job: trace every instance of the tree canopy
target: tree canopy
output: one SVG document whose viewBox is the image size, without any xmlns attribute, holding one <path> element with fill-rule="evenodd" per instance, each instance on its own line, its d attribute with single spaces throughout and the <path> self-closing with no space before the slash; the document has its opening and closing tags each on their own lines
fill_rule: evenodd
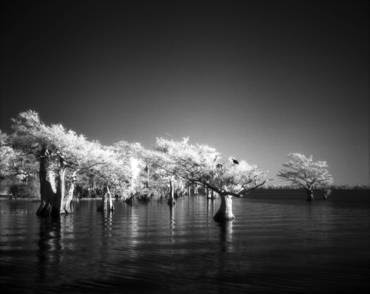
<svg viewBox="0 0 370 294">
<path fill-rule="evenodd" d="M 297 153 L 290 153 L 288 156 L 290 160 L 283 164 L 282 169 L 278 173 L 278 177 L 286 180 L 295 186 L 305 189 L 309 193 L 309 197 L 313 199 L 313 190 L 319 188 L 324 188 L 329 186 L 333 184 L 333 178 L 328 169 L 328 165 L 326 161 L 315 161 L 312 155 L 308 157 L 303 154 Z"/>
<path fill-rule="evenodd" d="M 168 156 L 170 164 L 166 166 L 168 170 L 175 175 L 188 181 L 202 184 L 209 188 L 217 193 L 239 197 L 244 196 L 252 190 L 262 186 L 266 181 L 266 174 L 255 165 L 251 165 L 242 160 L 238 161 L 232 158 L 225 158 L 214 148 L 206 145 L 194 144 L 190 144 L 188 138 L 178 141 L 170 140 L 162 138 L 157 138 L 156 145 L 156 149 L 164 153 Z"/>
<path fill-rule="evenodd" d="M 27 154 L 20 150 L 14 148 L 11 144 L 9 136 L 5 133 L 0 130 L 0 178 L 12 177 L 16 177 L 18 180 L 25 181 L 37 173 L 37 165 L 34 156 L 31 154 Z"/>
<path fill-rule="evenodd" d="M 92 176 L 95 182 L 109 193 L 112 188 L 114 193 L 129 194 L 133 195 L 139 192 L 151 193 L 156 189 L 161 193 L 168 188 L 173 192 L 175 186 L 182 189 L 187 185 L 199 184 L 221 195 L 240 197 L 261 186 L 266 182 L 266 174 L 255 165 L 249 164 L 245 161 L 225 157 L 214 148 L 207 145 L 190 143 L 189 137 L 178 141 L 162 138 L 157 138 L 153 150 L 144 148 L 140 143 L 131 143 L 124 141 L 120 141 L 110 146 L 103 145 L 97 141 L 88 140 L 85 136 L 67 128 L 60 124 L 47 124 L 42 121 L 37 112 L 30 110 L 18 114 L 12 121 L 12 128 L 13 132 L 10 136 L 0 133 L 1 144 L 0 151 L 5 159 L 0 162 L 3 175 L 7 174 L 17 158 L 24 158 L 26 154 L 33 157 L 39 164 L 39 172 L 42 206 L 50 211 L 50 206 L 57 206 L 64 202 L 69 203 L 79 174 L 88 178 Z M 67 184 L 69 184 L 69 192 L 65 193 Z M 64 211 L 71 211 L 68 207 Z"/>
</svg>

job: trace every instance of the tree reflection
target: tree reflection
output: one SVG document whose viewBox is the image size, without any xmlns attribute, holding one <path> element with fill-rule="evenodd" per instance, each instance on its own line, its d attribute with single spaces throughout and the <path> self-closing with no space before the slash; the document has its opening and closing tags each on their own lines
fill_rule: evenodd
<svg viewBox="0 0 370 294">
<path fill-rule="evenodd" d="M 74 214 L 69 214 L 67 215 L 62 215 L 60 219 L 61 227 L 60 233 L 61 235 L 61 240 L 63 248 L 61 249 L 66 250 L 66 249 L 71 250 L 75 249 L 75 243 L 73 242 L 74 238 Z M 68 241 L 68 242 L 65 241 L 69 240 Z"/>
<path fill-rule="evenodd" d="M 61 261 L 62 257 L 63 243 L 62 245 L 61 222 L 61 218 L 59 217 L 57 218 L 39 218 L 40 226 L 38 246 L 38 267 L 40 278 L 42 281 L 51 277 L 49 276 L 57 273 L 55 269 Z"/>
<path fill-rule="evenodd" d="M 226 221 L 219 224 L 220 230 L 220 243 L 221 247 L 220 247 L 222 252 L 232 252 L 233 250 L 232 238 L 233 228 L 233 221 Z"/>
<path fill-rule="evenodd" d="M 103 227 L 104 237 L 111 237 L 112 235 L 113 214 L 113 212 L 109 210 L 104 210 L 102 211 L 103 223 Z"/>
<path fill-rule="evenodd" d="M 171 239 L 172 243 L 173 241 L 172 237 L 174 236 L 175 226 L 176 225 L 175 218 L 175 205 L 171 205 L 169 206 L 170 212 L 170 231 Z"/>
<path fill-rule="evenodd" d="M 38 267 L 40 278 L 41 280 L 50 279 L 50 276 L 57 275 L 59 265 L 62 261 L 63 257 L 63 253 L 66 249 L 73 250 L 74 248 L 74 242 L 66 242 L 66 239 L 74 239 L 74 228 L 73 215 L 61 215 L 63 216 L 52 218 L 40 218 L 39 221 L 40 226 L 39 233 L 38 249 L 37 253 L 38 259 Z"/>
<path fill-rule="evenodd" d="M 127 246 L 127 250 L 130 257 L 135 258 L 139 255 L 136 249 L 138 244 L 139 244 L 139 217 L 136 211 L 136 207 L 132 206 L 128 206 L 127 209 L 127 224 L 126 222 L 127 228 L 127 240 L 126 238 Z"/>
<path fill-rule="evenodd" d="M 212 219 L 214 215 L 215 205 L 215 203 L 214 198 L 209 198 L 211 199 L 206 199 L 207 209 L 207 219 Z"/>
</svg>

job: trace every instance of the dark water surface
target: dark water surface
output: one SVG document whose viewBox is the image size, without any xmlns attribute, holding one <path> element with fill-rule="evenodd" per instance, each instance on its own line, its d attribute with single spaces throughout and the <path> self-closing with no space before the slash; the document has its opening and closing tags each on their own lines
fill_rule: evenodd
<svg viewBox="0 0 370 294">
<path fill-rule="evenodd" d="M 338 293 L 363 292 L 369 291 L 370 231 L 370 218 L 369 197 L 361 197 L 350 191 L 341 195 L 335 195 L 327 201 L 306 202 L 302 197 L 278 195 L 263 195 L 249 199 L 234 199 L 233 203 L 236 220 L 226 225 L 220 226 L 211 219 L 220 203 L 200 197 L 179 199 L 172 211 L 165 202 L 153 201 L 147 204 L 136 203 L 132 206 L 117 202 L 115 212 L 104 214 L 97 211 L 97 201 L 80 201 L 73 215 L 63 216 L 58 219 L 40 219 L 34 215 L 39 203 L 27 201 L 0 201 L 0 291 L 19 293 L 93 293 L 98 292 L 117 293 L 326 293 L 334 291 Z"/>
</svg>

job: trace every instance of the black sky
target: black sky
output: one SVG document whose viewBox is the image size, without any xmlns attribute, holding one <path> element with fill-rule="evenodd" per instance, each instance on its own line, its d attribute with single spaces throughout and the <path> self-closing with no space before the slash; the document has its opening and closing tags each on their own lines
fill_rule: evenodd
<svg viewBox="0 0 370 294">
<path fill-rule="evenodd" d="M 334 1 L 330 2 L 294 1 L 258 1 L 241 4 L 232 1 L 216 2 L 173 1 L 166 3 L 153 1 L 115 4 L 111 2 L 49 1 L 45 3 L 9 1 L 2 4 L 1 77 L 1 129 L 9 131 L 9 119 L 25 109 L 36 109 L 46 122 L 61 122 L 68 127 L 108 144 L 118 140 L 139 141 L 149 147 L 157 136 L 169 136 L 175 138 L 190 136 L 194 141 L 214 146 L 224 153 L 237 156 L 270 170 L 273 175 L 290 152 L 303 152 L 328 161 L 338 184 L 366 184 L 369 180 L 368 24 L 368 1 Z"/>
</svg>

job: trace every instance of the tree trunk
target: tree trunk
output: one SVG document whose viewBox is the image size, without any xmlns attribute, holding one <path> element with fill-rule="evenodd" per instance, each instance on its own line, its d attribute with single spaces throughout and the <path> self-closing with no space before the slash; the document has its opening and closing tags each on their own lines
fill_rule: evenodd
<svg viewBox="0 0 370 294">
<path fill-rule="evenodd" d="M 147 165 L 146 169 L 147 167 L 147 185 L 146 183 L 147 188 L 149 188 L 150 178 L 150 172 L 149 165 Z"/>
<path fill-rule="evenodd" d="M 96 196 L 96 180 L 94 175 L 92 175 L 89 180 L 88 197 L 91 198 L 95 198 Z"/>
<path fill-rule="evenodd" d="M 64 190 L 64 183 L 65 169 L 62 165 L 58 174 L 58 180 L 56 185 L 54 172 L 50 170 L 49 165 L 49 161 L 47 149 L 43 148 L 40 155 L 39 168 L 40 191 L 41 201 L 40 205 L 37 211 L 37 215 L 42 217 L 51 216 L 51 215 L 56 216 L 60 214 L 61 202 Z"/>
<path fill-rule="evenodd" d="M 62 166 L 59 171 L 58 175 L 57 198 L 57 207 L 59 207 L 59 212 L 62 213 L 63 208 L 63 204 L 65 197 L 65 177 L 66 171 L 65 167 Z"/>
<path fill-rule="evenodd" d="M 195 184 L 193 184 L 192 188 L 193 186 L 193 196 L 196 196 L 197 192 L 197 185 Z"/>
<path fill-rule="evenodd" d="M 168 200 L 168 205 L 174 205 L 176 201 L 175 202 L 174 192 L 175 188 L 174 190 L 174 182 L 173 184 L 174 180 L 173 177 L 171 177 L 170 182 L 170 196 L 169 194 L 170 198 Z"/>
<path fill-rule="evenodd" d="M 306 189 L 307 195 L 307 201 L 311 201 L 314 200 L 314 193 L 313 189 Z"/>
<path fill-rule="evenodd" d="M 323 199 L 326 200 L 327 200 L 330 195 L 332 192 L 332 190 L 330 189 L 328 189 L 324 191 L 323 194 Z"/>
<path fill-rule="evenodd" d="M 114 209 L 112 197 L 112 195 L 111 193 L 108 185 L 106 185 L 105 189 L 105 193 L 103 194 L 102 203 L 102 210 L 105 211 L 113 211 Z"/>
<path fill-rule="evenodd" d="M 206 194 L 206 198 L 209 199 L 210 197 L 209 189 L 207 186 L 205 189 Z"/>
<path fill-rule="evenodd" d="M 136 196 L 132 193 L 130 194 L 129 195 L 125 200 L 126 203 L 132 205 L 134 200 L 134 196 Z"/>
<path fill-rule="evenodd" d="M 220 196 L 221 202 L 219 210 L 217 212 L 214 217 L 214 220 L 218 222 L 222 222 L 232 220 L 235 218 L 232 211 L 232 196 L 225 194 L 221 193 Z"/>
<path fill-rule="evenodd" d="M 75 183 L 76 179 L 77 171 L 74 171 L 72 175 L 71 182 L 68 192 L 68 194 L 62 199 L 61 212 L 59 213 L 68 213 L 66 214 L 72 213 L 72 206 L 71 204 L 73 199 L 73 195 L 75 187 Z"/>
<path fill-rule="evenodd" d="M 171 205 L 169 206 L 170 210 L 170 220 L 171 236 L 173 233 L 173 231 L 175 227 L 175 206 Z"/>
</svg>

